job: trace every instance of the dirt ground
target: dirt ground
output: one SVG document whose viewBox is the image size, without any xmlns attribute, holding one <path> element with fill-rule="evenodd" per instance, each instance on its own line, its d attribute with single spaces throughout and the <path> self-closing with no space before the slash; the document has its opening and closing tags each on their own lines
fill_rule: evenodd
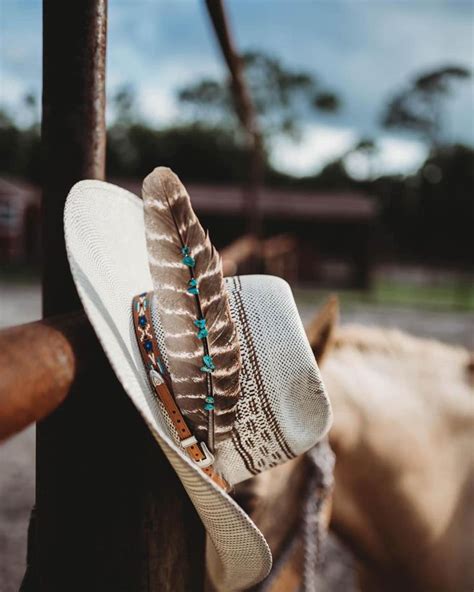
<svg viewBox="0 0 474 592">
<path fill-rule="evenodd" d="M 29 514 L 34 498 L 34 428 L 31 428 L 0 445 L 0 592 L 17 592 L 24 572 L 26 551 L 26 533 Z M 462 344 L 474 349 L 474 317 L 473 313 L 412 310 L 405 307 L 374 307 L 359 304 L 348 307 L 342 311 L 342 321 L 397 327 L 417 335 L 436 338 L 446 342 Z M 37 284 L 13 285 L 0 283 L 0 327 L 36 320 L 40 317 L 40 290 Z M 322 592 L 350 592 L 353 587 L 350 556 L 331 538 L 329 549 L 329 558 L 321 587 Z M 299 300 L 300 311 L 305 323 L 311 318 L 320 302 L 309 303 L 307 294 L 303 294 Z"/>
</svg>

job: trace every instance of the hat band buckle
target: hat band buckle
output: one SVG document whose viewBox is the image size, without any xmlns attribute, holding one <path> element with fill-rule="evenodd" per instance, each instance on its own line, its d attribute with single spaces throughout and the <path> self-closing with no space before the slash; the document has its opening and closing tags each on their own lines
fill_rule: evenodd
<svg viewBox="0 0 474 592">
<path fill-rule="evenodd" d="M 215 459 L 214 455 L 210 451 L 207 446 L 205 442 L 198 442 L 194 435 L 180 441 L 180 446 L 185 450 L 189 447 L 195 445 L 199 446 L 203 454 L 204 458 L 199 460 L 194 458 L 194 461 L 199 467 L 204 468 L 210 466 L 214 463 Z"/>
</svg>

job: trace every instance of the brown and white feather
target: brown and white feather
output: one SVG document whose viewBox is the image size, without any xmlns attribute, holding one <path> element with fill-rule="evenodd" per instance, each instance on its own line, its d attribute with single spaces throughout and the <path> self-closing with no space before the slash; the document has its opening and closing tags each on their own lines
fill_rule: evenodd
<svg viewBox="0 0 474 592">
<path fill-rule="evenodd" d="M 199 315 L 199 304 L 208 330 L 207 345 L 216 367 L 212 375 L 212 386 L 215 402 L 214 423 L 216 447 L 231 436 L 239 393 L 240 359 L 240 350 L 236 328 L 231 316 L 223 278 L 220 257 L 200 223 L 192 208 L 189 195 L 177 176 L 169 168 L 159 167 L 145 178 L 143 185 L 146 236 L 151 274 L 164 333 L 170 373 L 174 395 L 179 406 L 197 437 L 203 439 L 208 439 L 208 414 L 204 409 L 204 399 L 208 395 L 206 374 L 201 371 L 204 343 L 197 336 L 197 330 L 193 322 Z M 195 260 L 194 275 L 199 283 L 199 303 L 186 291 L 191 277 L 189 268 L 182 263 L 181 247 L 189 246 L 190 253 Z"/>
</svg>

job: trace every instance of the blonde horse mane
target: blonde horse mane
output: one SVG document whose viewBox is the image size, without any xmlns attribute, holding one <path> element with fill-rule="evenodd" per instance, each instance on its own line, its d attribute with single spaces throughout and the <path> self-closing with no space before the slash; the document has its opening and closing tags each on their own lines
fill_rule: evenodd
<svg viewBox="0 0 474 592">
<path fill-rule="evenodd" d="M 405 354 L 410 355 L 426 349 L 436 350 L 440 353 L 448 350 L 452 352 L 457 350 L 459 353 L 465 351 L 463 347 L 449 345 L 433 339 L 415 337 L 398 329 L 378 327 L 373 327 L 356 324 L 348 324 L 338 328 L 334 338 L 334 344 L 335 348 L 351 347 L 360 351 L 367 352 L 378 352 L 386 354 L 399 356 Z"/>
</svg>

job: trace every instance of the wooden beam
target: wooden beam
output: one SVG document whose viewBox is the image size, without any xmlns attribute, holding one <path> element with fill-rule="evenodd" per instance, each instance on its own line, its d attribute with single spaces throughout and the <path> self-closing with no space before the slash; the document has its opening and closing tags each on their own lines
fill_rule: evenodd
<svg viewBox="0 0 474 592">
<path fill-rule="evenodd" d="M 228 18 L 222 0 L 206 0 L 208 12 L 225 61 L 229 71 L 236 111 L 242 125 L 253 141 L 259 132 L 252 100 L 247 88 L 245 81 L 241 58 L 235 48 L 235 44 L 232 35 Z"/>
<path fill-rule="evenodd" d="M 245 195 L 245 210 L 247 221 L 247 231 L 259 237 L 262 233 L 262 218 L 258 203 L 260 190 L 263 184 L 264 170 L 264 154 L 263 143 L 252 99 L 246 84 L 241 58 L 236 50 L 223 0 L 206 0 L 207 10 L 230 74 L 231 86 L 236 112 L 247 136 L 248 154 L 249 159 L 248 166 L 248 185 Z"/>
</svg>

